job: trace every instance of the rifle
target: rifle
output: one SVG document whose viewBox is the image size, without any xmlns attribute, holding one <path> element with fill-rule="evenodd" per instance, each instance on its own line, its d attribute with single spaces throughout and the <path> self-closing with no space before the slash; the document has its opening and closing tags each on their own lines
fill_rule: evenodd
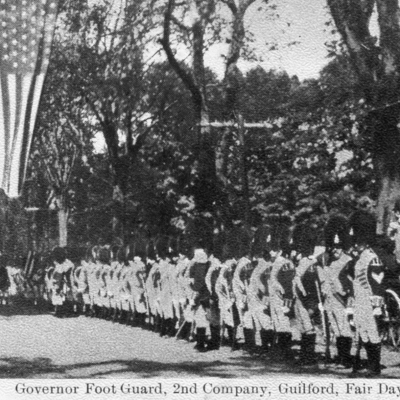
<svg viewBox="0 0 400 400">
<path fill-rule="evenodd" d="M 320 290 L 319 286 L 318 281 L 315 281 L 316 288 L 317 292 L 318 300 L 321 305 L 322 311 L 322 320 L 323 330 L 325 334 L 326 341 L 325 352 L 325 364 L 329 363 L 331 361 L 330 344 L 330 332 L 329 321 L 328 317 L 327 312 L 323 306 L 321 293 Z"/>
</svg>

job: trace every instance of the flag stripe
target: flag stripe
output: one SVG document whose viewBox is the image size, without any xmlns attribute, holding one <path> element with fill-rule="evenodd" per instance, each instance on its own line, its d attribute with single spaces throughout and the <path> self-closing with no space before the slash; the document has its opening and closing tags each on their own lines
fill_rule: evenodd
<svg viewBox="0 0 400 400">
<path fill-rule="evenodd" d="M 18 93 L 20 93 L 19 99 L 20 104 L 18 108 L 19 112 L 14 139 L 15 139 L 13 144 L 9 188 L 9 193 L 19 193 L 20 185 L 20 165 L 23 157 L 25 158 L 22 152 L 23 142 L 25 137 L 24 132 L 27 105 L 27 101 L 32 81 L 33 74 L 27 74 L 27 75 L 17 80 L 18 84 Z"/>
<path fill-rule="evenodd" d="M 1 96 L 3 108 L 3 113 L 4 125 L 5 129 L 3 134 L 4 138 L 4 145 L 5 159 L 0 161 L 3 165 L 3 174 L 1 177 L 1 187 L 5 189 L 7 180 L 7 167 L 9 160 L 9 152 L 10 130 L 9 102 L 8 78 L 6 74 L 0 73 L 0 75 L 2 90 Z"/>
<path fill-rule="evenodd" d="M 5 160 L 6 150 L 6 142 L 5 138 L 6 134 L 6 130 L 4 118 L 3 101 L 0 101 L 0 183 L 0 187 L 3 187 L 4 169 L 4 164 L 1 160 Z M 0 94 L 3 92 L 2 87 L 2 82 L 0 78 Z"/>
<path fill-rule="evenodd" d="M 16 84 L 16 78 L 15 74 L 8 74 L 7 77 L 8 86 L 9 102 L 9 108 L 8 112 L 9 116 L 9 130 L 7 152 L 7 162 L 5 167 L 6 169 L 6 183 L 5 189 L 7 193 L 9 193 L 10 177 L 10 172 L 12 160 L 12 147 L 14 139 L 15 132 L 16 110 L 17 105 L 16 100 L 17 85 Z"/>
<path fill-rule="evenodd" d="M 28 162 L 29 156 L 35 124 L 38 108 L 39 106 L 42 89 L 44 82 L 45 75 L 44 73 L 34 76 L 29 93 L 27 118 L 25 120 L 25 135 L 23 143 L 22 151 L 23 159 L 21 159 L 20 172 L 20 185 L 19 192 L 22 188 L 22 185 L 25 178 L 26 168 Z"/>
</svg>

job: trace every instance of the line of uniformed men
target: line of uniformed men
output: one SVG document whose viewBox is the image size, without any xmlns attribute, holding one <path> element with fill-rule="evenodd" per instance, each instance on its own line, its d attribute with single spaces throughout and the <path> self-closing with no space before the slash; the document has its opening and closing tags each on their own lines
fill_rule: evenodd
<svg viewBox="0 0 400 400">
<path fill-rule="evenodd" d="M 185 254 L 189 248 L 163 237 L 153 245 L 140 240 L 127 247 L 95 246 L 85 254 L 75 255 L 75 264 L 68 260 L 64 249 L 58 248 L 53 251 L 54 267 L 46 273 L 46 291 L 58 313 L 67 303 L 68 295 L 73 302 L 82 304 L 85 314 L 150 328 L 161 334 L 181 338 L 195 338 L 197 350 L 206 351 L 218 349 L 225 341 L 234 349 L 238 344 L 238 337 L 242 336 L 244 340 L 243 348 L 252 353 L 265 354 L 288 360 L 294 359 L 292 334 L 295 326 L 300 335 L 300 352 L 297 362 L 303 366 L 317 363 L 315 348 L 318 327 L 322 326 L 328 346 L 326 355 L 329 359 L 329 339 L 331 333 L 336 339 L 337 363 L 356 372 L 362 368 L 358 358 L 361 345 L 366 349 L 368 374 L 372 376 L 380 375 L 381 327 L 384 308 L 384 267 L 374 248 L 376 243 L 374 218 L 369 214 L 361 211 L 353 214 L 350 220 L 338 215 L 332 216 L 326 225 L 322 247 L 311 226 L 304 224 L 294 228 L 289 242 L 288 226 L 281 223 L 259 229 L 253 241 L 252 251 L 238 259 L 229 256 L 232 252 L 227 239 L 220 254 L 209 255 L 200 243 L 194 243 L 190 257 Z M 352 356 L 353 338 L 358 345 L 356 355 Z"/>
</svg>

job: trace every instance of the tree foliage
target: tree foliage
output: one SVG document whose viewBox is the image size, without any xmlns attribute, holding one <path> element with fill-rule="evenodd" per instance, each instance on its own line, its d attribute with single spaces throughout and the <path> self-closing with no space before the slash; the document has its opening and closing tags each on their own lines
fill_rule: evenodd
<svg viewBox="0 0 400 400">
<path fill-rule="evenodd" d="M 57 233 L 57 222 L 54 199 L 61 200 L 68 217 L 69 244 L 103 241 L 130 240 L 139 232 L 149 236 L 187 234 L 197 229 L 212 242 L 213 233 L 248 228 L 247 236 L 262 223 L 282 218 L 294 223 L 309 223 L 320 231 L 331 212 L 349 213 L 357 207 L 374 207 L 380 192 L 374 159 L 374 138 L 366 128 L 371 109 L 349 53 L 334 54 L 317 79 L 301 80 L 284 72 L 255 67 L 243 74 L 234 63 L 248 51 L 242 29 L 237 37 L 232 36 L 235 12 L 245 12 L 252 2 L 143 1 L 123 0 L 114 3 L 104 0 L 86 4 L 65 0 L 60 16 L 31 159 L 30 178 L 26 185 L 24 201 L 26 206 L 39 208 L 34 217 L 35 235 L 49 244 Z M 204 56 L 209 46 L 227 38 L 238 40 L 230 49 L 231 60 L 222 79 L 204 66 Z M 105 152 L 95 152 L 91 141 L 99 136 L 104 138 Z M 232 20 L 221 13 L 221 7 L 232 11 Z M 165 59 L 153 56 L 163 48 Z M 211 125 L 216 119 L 223 127 Z"/>
</svg>

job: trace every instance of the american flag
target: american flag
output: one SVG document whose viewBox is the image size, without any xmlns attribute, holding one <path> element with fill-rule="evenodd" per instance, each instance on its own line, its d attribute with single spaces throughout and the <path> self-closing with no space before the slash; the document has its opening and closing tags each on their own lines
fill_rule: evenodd
<svg viewBox="0 0 400 400">
<path fill-rule="evenodd" d="M 58 0 L 0 0 L 0 148 L 0 187 L 11 197 L 17 197 L 20 193 L 25 176 L 34 127 L 44 80 L 48 65 L 58 6 Z"/>
</svg>

